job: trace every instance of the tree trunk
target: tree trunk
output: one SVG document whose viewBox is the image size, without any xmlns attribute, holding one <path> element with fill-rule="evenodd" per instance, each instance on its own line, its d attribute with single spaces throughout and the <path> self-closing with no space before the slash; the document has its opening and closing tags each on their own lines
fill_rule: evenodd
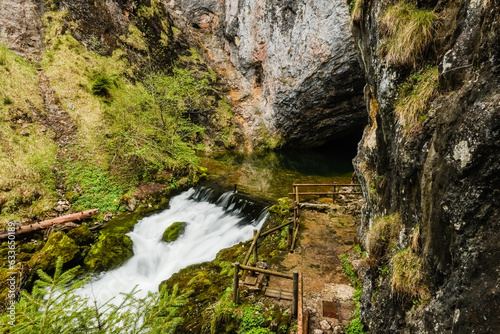
<svg viewBox="0 0 500 334">
<path fill-rule="evenodd" d="M 94 209 L 85 211 L 64 216 L 44 221 L 37 223 L 16 227 L 14 231 L 10 226 L 9 229 L 2 232 L 0 232 L 0 240 L 4 240 L 8 238 L 9 235 L 17 235 L 31 232 L 44 229 L 56 224 L 61 224 L 65 223 L 78 221 L 90 218 L 91 217 L 98 212 L 98 209 Z"/>
</svg>

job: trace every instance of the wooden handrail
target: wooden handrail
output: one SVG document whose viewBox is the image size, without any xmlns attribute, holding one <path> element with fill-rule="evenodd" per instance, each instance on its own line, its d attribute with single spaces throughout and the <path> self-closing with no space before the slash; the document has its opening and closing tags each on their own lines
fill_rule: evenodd
<svg viewBox="0 0 500 334">
<path fill-rule="evenodd" d="M 362 192 L 300 192 L 297 194 L 302 195 L 329 195 L 346 194 L 362 194 Z M 296 195 L 296 193 L 288 193 L 288 195 Z"/>
<path fill-rule="evenodd" d="M 241 269 L 246 270 L 263 273 L 263 274 L 275 276 L 279 277 L 293 280 L 293 276 L 278 272 L 268 270 L 250 266 L 240 264 L 239 266 Z"/>
<path fill-rule="evenodd" d="M 294 188 L 296 185 L 297 187 L 302 186 L 336 186 L 347 187 L 351 186 L 352 187 L 357 187 L 362 185 L 360 184 L 337 184 L 333 183 L 335 184 L 293 184 Z"/>
</svg>

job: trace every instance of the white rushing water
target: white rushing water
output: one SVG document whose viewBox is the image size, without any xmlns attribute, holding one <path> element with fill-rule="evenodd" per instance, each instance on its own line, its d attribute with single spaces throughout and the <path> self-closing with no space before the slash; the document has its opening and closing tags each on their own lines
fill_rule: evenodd
<svg viewBox="0 0 500 334">
<path fill-rule="evenodd" d="M 189 265 L 209 261 L 214 259 L 219 250 L 226 248 L 252 237 L 253 229 L 259 229 L 264 222 L 266 216 L 265 212 L 258 217 L 252 219 L 242 214 L 242 210 L 253 204 L 243 199 L 236 199 L 233 193 L 225 193 L 217 199 L 213 197 L 213 191 L 202 188 L 196 190 L 192 188 L 171 199 L 170 208 L 162 212 L 142 219 L 135 226 L 132 232 L 128 233 L 133 242 L 133 257 L 120 267 L 114 270 L 104 273 L 82 288 L 79 294 L 94 299 L 101 304 L 114 297 L 113 302 L 118 304 L 122 299 L 120 292 L 130 292 L 137 284 L 140 291 L 136 296 L 145 297 L 149 291 L 157 291 L 159 284 L 181 269 Z M 167 244 L 161 240 L 164 230 L 175 222 L 186 222 L 187 226 L 182 236 L 174 242 Z"/>
</svg>

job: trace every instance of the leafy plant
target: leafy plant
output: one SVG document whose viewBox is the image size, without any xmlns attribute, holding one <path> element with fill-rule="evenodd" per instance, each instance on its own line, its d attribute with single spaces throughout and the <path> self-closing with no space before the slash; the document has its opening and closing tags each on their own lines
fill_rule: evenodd
<svg viewBox="0 0 500 334">
<path fill-rule="evenodd" d="M 437 19 L 437 15 L 431 10 L 417 8 L 415 5 L 404 0 L 391 6 L 386 9 L 379 22 L 382 38 L 381 44 L 378 52 L 389 65 L 400 66 L 411 66 L 416 67 L 419 61 L 423 58 L 434 38 L 435 26 Z"/>
<path fill-rule="evenodd" d="M 344 328 L 345 333 L 348 334 L 363 334 L 367 333 L 364 331 L 364 326 L 361 321 L 359 317 L 358 317 L 354 319 Z"/>
<path fill-rule="evenodd" d="M 243 314 L 241 318 L 241 322 L 237 332 L 239 334 L 268 334 L 269 332 L 268 328 L 261 327 L 265 320 L 261 312 L 261 308 L 258 306 L 252 306 L 244 309 Z"/>
<path fill-rule="evenodd" d="M 59 257 L 56 265 L 56 269 L 52 278 L 40 269 L 38 272 L 40 279 L 36 281 L 35 285 L 31 293 L 21 291 L 21 298 L 15 304 L 16 319 L 14 324 L 9 324 L 10 320 L 8 313 L 3 315 L 1 328 L 3 333 L 15 333 L 30 334 L 41 333 L 48 334 L 55 333 L 142 333 L 146 331 L 150 333 L 173 333 L 174 329 L 183 320 L 175 316 L 177 309 L 185 303 L 185 296 L 179 296 L 175 286 L 169 294 L 165 287 L 158 293 L 151 293 L 144 299 L 135 297 L 136 289 L 124 295 L 124 299 L 120 304 L 116 305 L 108 301 L 102 305 L 89 303 L 89 300 L 79 296 L 74 292 L 87 281 L 73 281 L 75 277 L 78 267 L 62 272 L 63 262 Z"/>
<path fill-rule="evenodd" d="M 118 210 L 119 205 L 119 201 L 124 191 L 123 189 L 108 172 L 96 166 L 89 165 L 79 162 L 70 164 L 65 165 L 68 172 L 67 185 L 67 189 L 75 199 L 72 205 L 75 210 L 86 210 L 92 208 L 99 208 L 102 212 Z"/>
</svg>

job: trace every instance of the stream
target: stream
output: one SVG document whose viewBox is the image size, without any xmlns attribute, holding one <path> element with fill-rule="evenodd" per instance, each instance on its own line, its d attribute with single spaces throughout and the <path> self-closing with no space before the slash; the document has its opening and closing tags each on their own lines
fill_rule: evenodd
<svg viewBox="0 0 500 334">
<path fill-rule="evenodd" d="M 226 154 L 210 158 L 202 158 L 202 164 L 207 167 L 211 176 L 205 185 L 190 189 L 172 198 L 168 210 L 141 219 L 129 234 L 133 242 L 133 257 L 117 269 L 103 273 L 94 279 L 80 290 L 78 294 L 102 304 L 114 297 L 113 303 L 118 304 L 124 297 L 120 293 L 129 293 L 136 285 L 139 290 L 136 297 L 145 297 L 148 292 L 157 291 L 159 284 L 184 267 L 194 264 L 212 260 L 221 249 L 227 248 L 252 237 L 254 229 L 259 229 L 264 223 L 267 216 L 267 208 L 257 201 L 253 201 L 238 192 L 244 192 L 253 196 L 273 201 L 280 197 L 287 196 L 293 182 L 350 182 L 352 174 L 351 153 L 326 153 L 319 151 L 308 151 L 301 154 L 281 152 L 252 155 Z M 174 242 L 167 244 L 161 240 L 164 230 L 175 222 L 186 222 L 187 226 L 182 236 Z M 238 184 L 238 191 L 220 192 L 210 188 L 210 184 L 227 189 L 233 189 L 234 184 Z"/>
</svg>

